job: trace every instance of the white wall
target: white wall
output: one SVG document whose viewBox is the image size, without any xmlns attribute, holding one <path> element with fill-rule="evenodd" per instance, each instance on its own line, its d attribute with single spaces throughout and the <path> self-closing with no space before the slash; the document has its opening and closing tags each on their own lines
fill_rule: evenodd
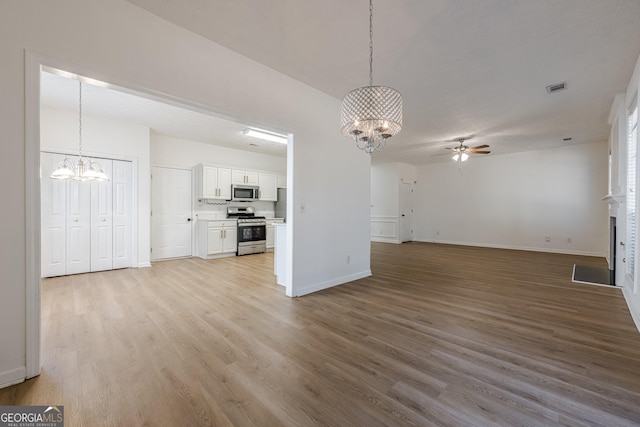
<svg viewBox="0 0 640 427">
<path fill-rule="evenodd" d="M 83 113 L 83 153 L 92 155 L 129 160 L 136 160 L 134 164 L 137 169 L 135 188 L 135 193 L 137 200 L 137 216 L 135 220 L 137 225 L 137 256 L 134 264 L 142 267 L 150 265 L 150 156 L 149 152 L 150 128 L 133 124 L 110 120 L 100 117 L 93 116 Z M 66 153 L 77 153 L 78 147 L 78 116 L 77 112 L 48 107 L 42 107 L 40 117 L 41 149 Z"/>
<path fill-rule="evenodd" d="M 382 216 L 393 216 L 397 217 L 399 210 L 399 162 L 379 165 L 372 165 L 371 170 L 371 214 L 372 218 Z"/>
<path fill-rule="evenodd" d="M 165 166 L 181 168 L 191 168 L 199 163 L 228 166 L 276 172 L 282 175 L 286 175 L 286 158 L 240 150 L 181 139 L 169 136 L 151 133 L 151 163 L 155 166 Z"/>
<path fill-rule="evenodd" d="M 463 164 L 461 174 L 454 162 L 430 164 L 418 167 L 415 203 L 415 240 L 568 253 L 602 256 L 606 253 L 608 234 L 607 205 L 600 200 L 607 193 L 607 143 L 603 142 L 498 156 L 474 157 Z M 545 242 L 547 235 L 552 241 Z"/>
<path fill-rule="evenodd" d="M 0 1 L 0 94 L 0 127 L 3 141 L 0 145 L 0 178 L 13 184 L 3 189 L 3 220 L 0 224 L 0 262 L 2 297 L 0 301 L 0 385 L 24 379 L 26 359 L 27 301 L 25 295 L 34 289 L 26 281 L 35 274 L 26 270 L 27 260 L 37 256 L 27 243 L 28 234 L 26 217 L 29 213 L 26 189 L 37 186 L 26 163 L 38 138 L 26 136 L 38 133 L 37 124 L 31 124 L 34 100 L 30 95 L 37 82 L 29 65 L 35 53 L 36 62 L 128 88 L 167 95 L 254 125 L 286 131 L 295 135 L 288 159 L 288 178 L 296 187 L 289 187 L 292 210 L 287 220 L 291 238 L 287 255 L 293 260 L 288 291 L 291 295 L 299 295 L 370 274 L 369 211 L 370 196 L 369 177 L 370 159 L 342 137 L 339 131 L 339 101 L 288 77 L 152 15 L 125 1 L 61 0 L 53 2 Z M 305 214 L 298 210 L 301 201 L 307 206 Z M 39 246 L 39 238 L 34 237 L 33 246 Z"/>
</svg>

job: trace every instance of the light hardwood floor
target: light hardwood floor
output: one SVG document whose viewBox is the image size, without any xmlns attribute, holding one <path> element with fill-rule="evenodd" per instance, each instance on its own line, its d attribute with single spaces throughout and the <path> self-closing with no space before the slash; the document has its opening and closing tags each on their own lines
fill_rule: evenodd
<svg viewBox="0 0 640 427">
<path fill-rule="evenodd" d="M 399 244 L 372 244 L 373 276 L 301 298 L 289 299 L 274 281 L 272 254 L 212 260 L 190 259 L 161 262 L 150 268 L 122 270 L 43 280 L 43 370 L 40 377 L 0 391 L 0 404 L 64 404 L 67 425 L 236 426 L 375 426 L 379 425 L 510 426 L 640 426 L 640 335 L 633 323 L 620 290 L 571 283 L 572 264 L 604 265 L 604 260 L 586 257 L 418 243 Z"/>
</svg>

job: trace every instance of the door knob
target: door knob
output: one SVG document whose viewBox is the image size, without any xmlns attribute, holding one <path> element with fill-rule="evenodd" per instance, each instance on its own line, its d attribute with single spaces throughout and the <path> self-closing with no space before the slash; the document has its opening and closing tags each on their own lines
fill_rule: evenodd
<svg viewBox="0 0 640 427">
<path fill-rule="evenodd" d="M 102 222 L 106 222 L 106 219 L 102 219 Z"/>
<path fill-rule="evenodd" d="M 188 218 L 187 221 L 191 221 L 191 218 Z"/>
<path fill-rule="evenodd" d="M 76 218 L 73 219 L 74 222 L 78 222 L 78 219 Z"/>
<path fill-rule="evenodd" d="M 621 240 L 620 245 L 624 247 L 625 246 L 624 241 L 623 243 Z"/>
</svg>

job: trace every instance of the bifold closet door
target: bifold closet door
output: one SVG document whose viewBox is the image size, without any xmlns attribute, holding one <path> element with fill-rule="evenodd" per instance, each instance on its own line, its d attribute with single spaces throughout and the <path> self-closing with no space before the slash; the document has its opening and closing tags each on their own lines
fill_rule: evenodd
<svg viewBox="0 0 640 427">
<path fill-rule="evenodd" d="M 41 277 L 49 277 L 107 270 L 132 266 L 133 218 L 133 186 L 132 163 L 128 161 L 97 159 L 111 180 L 104 182 L 80 182 L 73 180 L 64 181 L 49 179 L 50 175 L 65 155 L 42 152 L 41 160 Z"/>
<path fill-rule="evenodd" d="M 133 186 L 132 163 L 128 161 L 113 160 L 112 176 L 113 194 L 113 269 L 132 267 L 132 242 L 133 230 L 132 226 L 133 196 Z"/>
<path fill-rule="evenodd" d="M 75 274 L 89 272 L 91 267 L 91 185 L 86 182 L 82 182 L 71 179 L 66 181 L 67 190 L 66 194 L 67 202 L 66 241 L 66 274 Z"/>
<path fill-rule="evenodd" d="M 107 181 L 103 182 L 90 182 L 91 214 L 91 234 L 90 238 L 91 250 L 91 264 L 90 271 L 94 272 L 97 271 L 112 270 L 113 266 L 113 206 L 112 181 Z M 112 161 L 108 160 L 98 159 L 106 175 L 112 178 Z"/>
<path fill-rule="evenodd" d="M 42 277 L 66 275 L 66 182 L 48 178 L 57 167 L 58 163 L 64 159 L 64 155 L 48 153 L 42 153 L 41 158 L 41 234 L 41 273 Z"/>
</svg>

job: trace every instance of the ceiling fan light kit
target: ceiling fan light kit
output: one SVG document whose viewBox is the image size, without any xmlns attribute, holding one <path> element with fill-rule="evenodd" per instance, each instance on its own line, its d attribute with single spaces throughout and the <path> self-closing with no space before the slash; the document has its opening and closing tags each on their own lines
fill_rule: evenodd
<svg viewBox="0 0 640 427">
<path fill-rule="evenodd" d="M 472 139 L 474 137 L 470 136 L 471 137 L 462 137 L 455 140 L 460 144 L 455 147 L 447 147 L 446 149 L 453 151 L 455 153 L 452 157 L 453 160 L 458 163 L 458 167 L 460 168 L 462 162 L 468 160 L 471 154 L 489 154 L 492 152 L 484 149 L 491 147 L 486 144 L 479 145 L 474 147 L 470 147 L 464 144 L 468 140 Z"/>
<path fill-rule="evenodd" d="M 362 87 L 352 90 L 343 98 L 341 108 L 341 132 L 344 136 L 355 140 L 357 147 L 370 154 L 376 151 L 382 151 L 387 139 L 399 133 L 402 127 L 402 97 L 398 91 L 390 87 L 373 85 L 373 2 L 370 0 L 369 10 L 370 14 L 369 19 L 370 52 L 369 61 L 369 86 Z"/>
</svg>

